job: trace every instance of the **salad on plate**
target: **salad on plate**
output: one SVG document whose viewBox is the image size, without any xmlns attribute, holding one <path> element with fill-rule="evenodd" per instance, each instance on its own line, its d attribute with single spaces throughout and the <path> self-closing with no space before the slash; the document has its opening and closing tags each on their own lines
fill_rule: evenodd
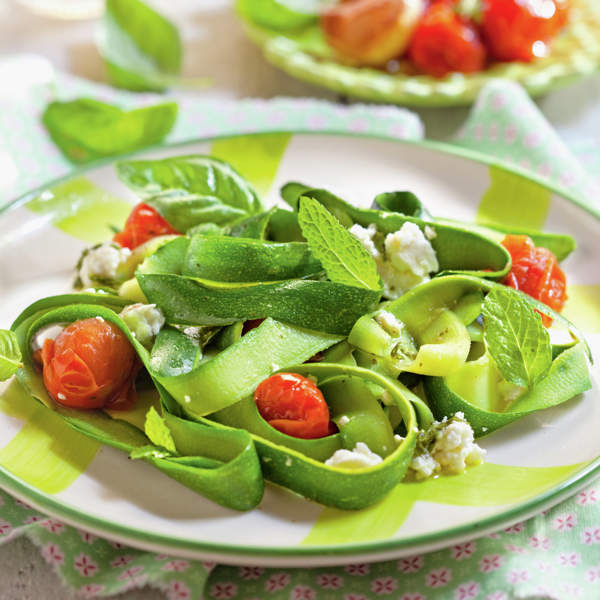
<svg viewBox="0 0 600 600">
<path fill-rule="evenodd" d="M 401 481 L 456 476 L 484 462 L 486 453 L 476 440 L 524 416 L 567 401 L 590 388 L 589 349 L 578 329 L 560 314 L 567 297 L 566 277 L 558 264 L 576 247 L 567 235 L 498 229 L 433 217 L 417 197 L 408 191 L 381 192 L 368 209 L 355 207 L 330 191 L 292 181 L 281 188 L 282 205 L 266 209 L 254 188 L 227 163 L 205 155 L 187 155 L 158 160 L 128 160 L 117 163 L 118 176 L 141 198 L 124 224 L 116 224 L 114 237 L 84 251 L 77 261 L 73 291 L 39 299 L 23 310 L 9 330 L 0 330 L 0 380 L 15 376 L 32 395 L 79 432 L 148 462 L 177 481 L 217 503 L 236 510 L 249 510 L 260 504 L 266 480 L 320 503 L 344 509 L 359 509 L 376 503 Z"/>
</svg>

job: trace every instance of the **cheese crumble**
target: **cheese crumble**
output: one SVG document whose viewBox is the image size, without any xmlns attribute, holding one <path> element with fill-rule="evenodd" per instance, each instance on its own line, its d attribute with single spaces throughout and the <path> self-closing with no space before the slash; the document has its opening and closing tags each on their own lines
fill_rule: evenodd
<svg viewBox="0 0 600 600">
<path fill-rule="evenodd" d="M 389 299 L 397 298 L 417 285 L 430 280 L 430 274 L 439 270 L 439 264 L 434 250 L 430 242 L 417 225 L 407 220 L 398 231 L 386 235 L 382 244 L 378 245 L 375 239 L 378 233 L 376 227 L 372 224 L 365 228 L 355 223 L 348 231 L 358 240 L 374 259 L 384 287 L 383 296 Z"/>
<path fill-rule="evenodd" d="M 330 458 L 325 461 L 325 465 L 349 469 L 360 469 L 374 466 L 382 462 L 382 457 L 377 454 L 372 452 L 366 444 L 362 442 L 357 442 L 353 450 L 341 449 L 337 450 Z"/>
</svg>

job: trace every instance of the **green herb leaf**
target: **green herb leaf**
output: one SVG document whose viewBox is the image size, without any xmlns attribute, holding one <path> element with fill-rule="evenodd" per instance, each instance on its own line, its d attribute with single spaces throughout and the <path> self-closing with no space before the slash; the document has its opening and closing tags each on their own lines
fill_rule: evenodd
<svg viewBox="0 0 600 600">
<path fill-rule="evenodd" d="M 374 290 L 380 290 L 382 286 L 375 261 L 363 247 L 359 241 L 347 231 L 331 213 L 318 202 L 312 198 L 303 196 L 300 200 L 299 218 L 299 224 L 313 254 L 321 263 L 331 281 L 347 285 Z"/>
<path fill-rule="evenodd" d="M 207 195 L 191 194 L 177 190 L 171 190 L 147 199 L 146 203 L 155 208 L 177 231 L 186 232 L 195 227 L 209 223 L 220 226 L 232 224 L 246 218 L 248 214 L 246 209 L 232 206 L 215 196 Z"/>
<path fill-rule="evenodd" d="M 164 195 L 149 202 L 168 219 L 165 212 L 170 211 L 173 215 L 181 210 L 180 203 L 194 201 L 197 209 L 208 208 L 208 200 L 237 210 L 236 215 L 253 214 L 263 212 L 262 204 L 255 190 L 232 166 L 225 162 L 208 156 L 196 155 L 190 155 L 156 160 L 125 161 L 117 163 L 117 173 L 123 182 L 146 199 L 169 190 L 180 192 Z M 186 199 L 181 192 L 185 192 L 191 195 L 202 196 L 202 203 L 195 197 Z"/>
<path fill-rule="evenodd" d="M 175 122 L 177 114 L 177 104 L 170 102 L 128 111 L 87 97 L 67 102 L 51 102 L 46 108 L 42 117 L 43 122 L 53 140 L 67 158 L 76 163 L 84 163 L 103 157 L 125 153 L 160 142 L 171 130 Z"/>
<path fill-rule="evenodd" d="M 486 297 L 483 304 L 484 330 L 484 337 L 489 353 L 494 359 L 500 371 L 506 380 L 522 387 L 530 388 L 546 374 L 552 363 L 552 354 L 548 331 L 543 325 L 540 317 L 524 299 L 515 291 L 508 288 L 504 290 L 493 289 Z"/>
<path fill-rule="evenodd" d="M 16 335 L 13 331 L 0 329 L 0 381 L 8 380 L 18 369 L 22 367 L 22 358 Z"/>
<path fill-rule="evenodd" d="M 301 28 L 317 21 L 320 6 L 324 0 L 238 0 L 237 6 L 239 11 L 256 23 L 264 27 L 281 30 Z"/>
<path fill-rule="evenodd" d="M 164 448 L 173 454 L 177 454 L 176 446 L 170 431 L 164 420 L 152 406 L 147 413 L 145 423 L 144 429 L 147 436 L 153 444 Z"/>
<path fill-rule="evenodd" d="M 111 82 L 116 86 L 137 91 L 160 91 L 171 85 L 177 78 L 181 70 L 182 50 L 181 41 L 177 28 L 170 22 L 140 0 L 106 0 L 106 10 L 101 25 L 98 38 L 99 50 L 104 59 Z"/>
</svg>

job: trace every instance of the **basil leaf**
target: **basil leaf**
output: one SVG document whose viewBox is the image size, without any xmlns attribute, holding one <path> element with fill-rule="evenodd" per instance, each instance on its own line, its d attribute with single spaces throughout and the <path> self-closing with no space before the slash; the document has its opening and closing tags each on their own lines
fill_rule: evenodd
<svg viewBox="0 0 600 600">
<path fill-rule="evenodd" d="M 245 218 L 248 213 L 245 209 L 231 206 L 224 202 L 216 196 L 208 195 L 191 194 L 177 190 L 170 190 L 146 200 L 146 203 L 154 208 L 178 231 L 187 232 L 192 228 L 209 223 L 221 226 L 237 222 Z"/>
<path fill-rule="evenodd" d="M 51 102 L 43 112 L 42 120 L 52 139 L 67 158 L 76 163 L 85 163 L 99 158 L 128 152 L 160 142 L 172 130 L 177 114 L 177 104 L 170 102 L 128 111 L 121 110 L 119 107 L 89 98 L 82 98 L 66 102 Z"/>
<path fill-rule="evenodd" d="M 0 381 L 6 380 L 16 373 L 18 369 L 22 367 L 22 358 L 17 339 L 15 333 L 9 330 L 0 329 Z"/>
<path fill-rule="evenodd" d="M 375 261 L 363 247 L 359 241 L 350 234 L 328 210 L 315 200 L 309 197 L 304 196 L 300 198 L 299 224 L 313 254 L 322 264 L 330 280 L 334 282 L 376 291 L 381 289 L 381 282 Z"/>
<path fill-rule="evenodd" d="M 116 164 L 117 174 L 123 182 L 146 199 L 168 190 L 175 190 L 218 200 L 225 205 L 249 214 L 261 213 L 264 209 L 254 188 L 228 163 L 208 156 L 198 155 L 189 155 L 156 160 L 123 161 Z M 177 204 L 182 201 L 181 194 L 170 194 L 154 201 L 159 212 L 169 210 L 169 204 L 173 202 L 172 213 L 178 212 Z"/>
<path fill-rule="evenodd" d="M 506 380 L 522 387 L 530 388 L 546 374 L 552 364 L 552 352 L 548 332 L 543 325 L 540 317 L 519 293 L 509 288 L 502 290 L 494 289 L 486 297 L 483 304 L 484 330 L 484 338 L 489 352 L 494 359 L 500 371 Z"/>
<path fill-rule="evenodd" d="M 324 0 L 238 0 L 237 7 L 240 12 L 257 24 L 267 28 L 281 30 L 301 28 L 317 21 L 319 8 Z"/>
<path fill-rule="evenodd" d="M 182 57 L 182 49 L 180 37 L 177 29 L 173 24 L 140 0 L 106 0 L 106 10 L 101 25 L 98 38 L 99 50 L 105 62 L 111 83 L 118 87 L 139 91 L 161 91 L 173 83 L 180 73 Z"/>
<path fill-rule="evenodd" d="M 170 431 L 164 420 L 152 406 L 146 414 L 144 429 L 147 436 L 153 444 L 160 446 L 172 453 L 176 455 L 177 451 L 176 446 Z"/>
</svg>

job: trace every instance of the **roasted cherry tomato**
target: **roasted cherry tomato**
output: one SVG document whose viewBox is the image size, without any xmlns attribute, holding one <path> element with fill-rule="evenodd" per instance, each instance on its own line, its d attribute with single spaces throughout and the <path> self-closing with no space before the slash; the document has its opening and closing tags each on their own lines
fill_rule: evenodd
<svg viewBox="0 0 600 600">
<path fill-rule="evenodd" d="M 324 437 L 331 433 L 329 411 L 327 404 L 321 392 L 313 381 L 298 374 L 292 373 L 278 373 L 266 379 L 255 389 L 254 398 L 261 416 L 274 428 L 293 437 L 308 439 Z"/>
<path fill-rule="evenodd" d="M 51 397 L 60 404 L 75 408 L 92 409 L 105 407 L 116 409 L 130 408 L 135 402 L 135 377 L 139 368 L 139 363 L 134 349 L 125 335 L 118 327 L 99 318 L 89 318 L 71 323 L 54 340 L 46 338 L 41 353 L 44 384 Z"/>
<path fill-rule="evenodd" d="M 415 66 L 421 71 L 435 77 L 443 77 L 452 72 L 472 73 L 483 69 L 486 61 L 486 49 L 481 40 L 475 26 L 468 20 L 459 16 L 453 9 L 452 4 L 445 2 L 440 2 L 431 5 L 417 27 L 408 50 L 409 57 Z"/>
<path fill-rule="evenodd" d="M 548 249 L 541 247 L 536 247 L 531 239 L 525 235 L 507 235 L 501 244 L 511 253 L 513 263 L 510 271 L 502 283 L 524 292 L 542 302 L 557 312 L 561 311 L 567 299 L 565 274 L 559 266 L 555 255 Z M 550 326 L 553 320 L 542 314 L 543 325 Z"/>
<path fill-rule="evenodd" d="M 332 7 L 322 15 L 321 23 L 327 41 L 344 58 L 359 65 L 384 66 L 389 60 L 399 57 L 405 52 L 415 28 L 425 9 L 426 0 L 348 0 Z"/>
<path fill-rule="evenodd" d="M 481 31 L 491 56 L 498 61 L 521 61 L 528 62 L 547 55 L 549 43 L 566 23 L 568 18 L 568 0 L 483 0 Z"/>
<path fill-rule="evenodd" d="M 144 203 L 140 203 L 134 207 L 127 220 L 124 229 L 113 237 L 113 241 L 119 244 L 123 247 L 133 249 L 151 239 L 160 235 L 179 234 L 155 209 Z"/>
</svg>

